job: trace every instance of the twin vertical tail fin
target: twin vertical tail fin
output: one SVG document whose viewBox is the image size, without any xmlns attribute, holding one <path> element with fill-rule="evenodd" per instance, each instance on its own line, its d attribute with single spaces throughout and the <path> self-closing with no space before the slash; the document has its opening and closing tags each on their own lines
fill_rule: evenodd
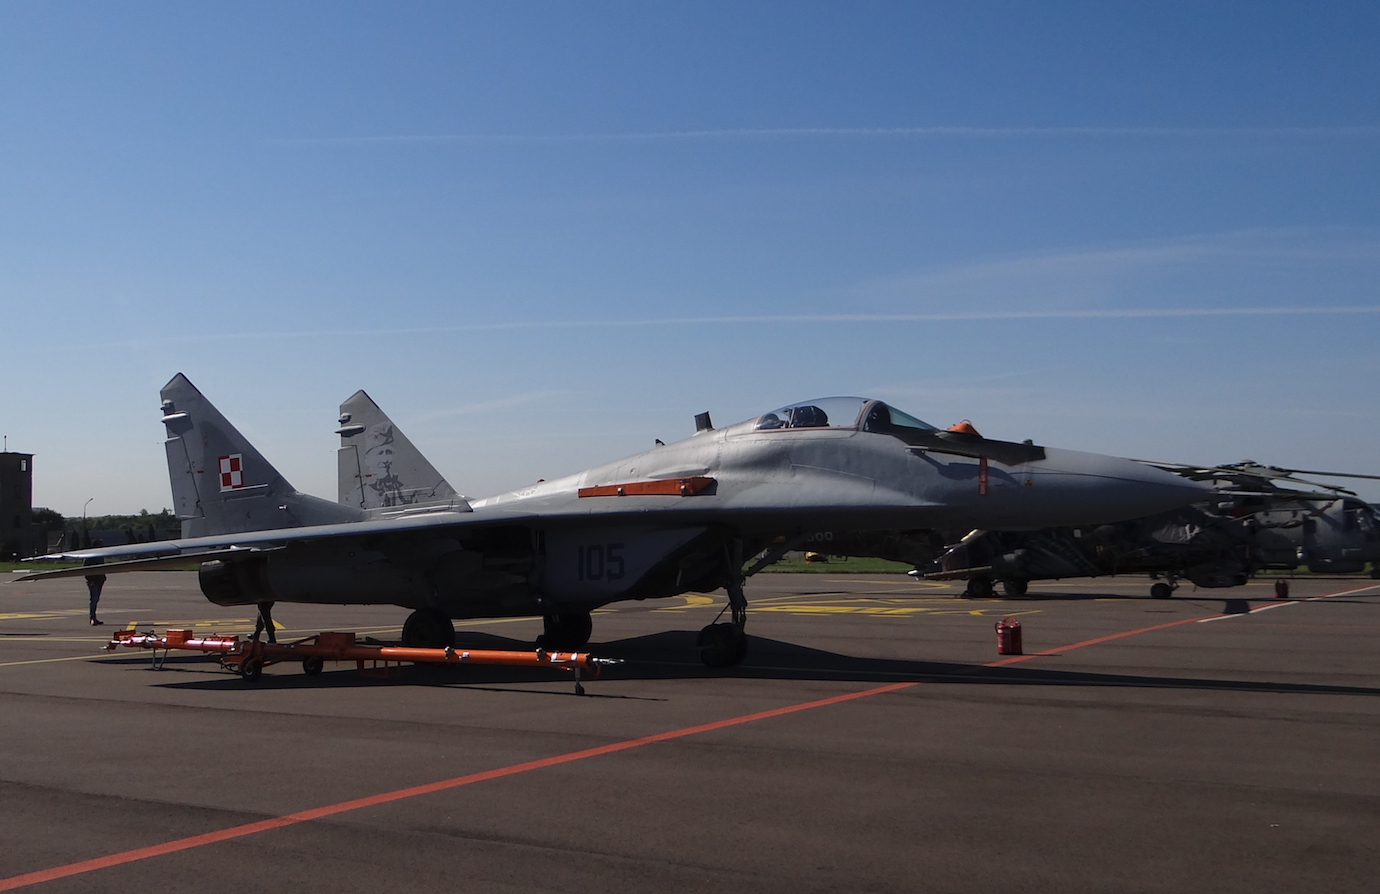
<svg viewBox="0 0 1380 894">
<path fill-rule="evenodd" d="M 444 478 L 362 389 L 341 404 L 339 415 L 341 443 L 338 453 L 338 477 L 339 501 L 341 505 L 364 511 L 399 510 L 448 506 L 463 511 L 469 507 Z"/>
<path fill-rule="evenodd" d="M 175 514 L 183 521 L 183 537 L 192 537 L 355 521 L 362 519 L 362 513 L 298 492 L 214 406 L 181 372 L 160 391 L 167 436 L 165 444 Z"/>
</svg>

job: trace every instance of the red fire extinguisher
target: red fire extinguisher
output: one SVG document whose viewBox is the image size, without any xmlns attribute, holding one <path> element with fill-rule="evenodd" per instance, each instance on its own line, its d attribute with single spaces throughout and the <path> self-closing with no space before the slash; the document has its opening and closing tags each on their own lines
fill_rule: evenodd
<svg viewBox="0 0 1380 894">
<path fill-rule="evenodd" d="M 997 622 L 995 626 L 997 637 L 998 654 L 1005 655 L 1022 655 L 1022 638 L 1020 622 L 1016 618 L 1006 617 Z"/>
</svg>

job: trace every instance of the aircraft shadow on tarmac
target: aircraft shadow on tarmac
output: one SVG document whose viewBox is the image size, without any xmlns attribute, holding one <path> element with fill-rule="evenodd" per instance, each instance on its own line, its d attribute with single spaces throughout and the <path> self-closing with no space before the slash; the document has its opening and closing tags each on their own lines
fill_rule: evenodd
<svg viewBox="0 0 1380 894">
<path fill-rule="evenodd" d="M 1329 695 L 1380 696 L 1380 688 L 1297 683 L 1051 670 L 1013 666 L 997 668 L 953 662 L 932 662 L 854 657 L 755 635 L 744 664 L 726 671 L 711 670 L 697 661 L 696 631 L 671 631 L 592 645 L 589 650 L 597 656 L 622 659 L 624 663 L 604 670 L 597 678 L 584 677 L 589 696 L 640 698 L 599 692 L 600 683 L 622 680 L 710 679 L 724 676 L 750 679 L 817 680 L 878 684 L 901 682 L 974 685 L 1112 687 Z M 382 684 L 489 689 L 537 694 L 573 694 L 572 675 L 551 669 L 481 666 L 414 665 L 393 668 L 384 678 L 358 673 L 345 662 L 327 666 L 327 673 L 308 677 L 294 661 L 272 667 L 253 685 L 230 673 L 214 671 L 215 656 L 169 656 L 161 671 L 183 677 L 154 684 L 175 689 L 246 690 L 260 687 L 318 689 Z M 457 637 L 457 649 L 532 649 L 530 642 L 467 630 Z M 125 666 L 150 665 L 150 658 L 131 656 L 102 662 Z M 544 683 L 549 685 L 540 690 L 510 688 Z"/>
</svg>

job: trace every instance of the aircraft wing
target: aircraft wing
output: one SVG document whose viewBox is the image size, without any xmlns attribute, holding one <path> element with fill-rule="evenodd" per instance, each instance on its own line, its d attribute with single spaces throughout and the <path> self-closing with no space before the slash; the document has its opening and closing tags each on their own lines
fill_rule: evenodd
<svg viewBox="0 0 1380 894">
<path fill-rule="evenodd" d="M 531 513 L 508 510 L 497 510 L 484 513 L 446 511 L 414 514 L 399 518 L 275 529 L 96 548 L 48 555 L 25 560 L 33 563 L 98 558 L 124 560 L 47 572 L 36 572 L 15 579 L 19 581 L 156 569 L 185 563 L 192 560 L 221 557 L 232 551 L 263 550 L 294 542 L 408 532 L 439 528 L 509 523 L 534 517 Z"/>
<path fill-rule="evenodd" d="M 97 574 L 101 575 L 132 571 L 148 571 L 182 567 L 191 562 L 209 558 L 225 557 L 226 553 L 236 548 L 190 552 L 174 555 L 131 559 L 124 561 L 81 566 L 48 571 L 32 572 L 14 579 L 16 581 L 46 580 L 59 578 L 82 577 Z M 54 560 L 52 556 L 42 557 L 50 561 Z"/>
</svg>

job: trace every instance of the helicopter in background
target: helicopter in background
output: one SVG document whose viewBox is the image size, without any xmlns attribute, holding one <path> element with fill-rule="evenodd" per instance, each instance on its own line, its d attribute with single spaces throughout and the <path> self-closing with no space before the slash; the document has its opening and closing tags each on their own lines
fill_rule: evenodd
<svg viewBox="0 0 1380 894">
<path fill-rule="evenodd" d="M 916 576 L 938 580 L 967 580 L 967 596 L 989 597 L 998 581 L 1008 596 L 1024 595 L 1031 580 L 1146 573 L 1159 580 L 1150 588 L 1153 598 L 1169 598 L 1182 578 L 1203 589 L 1243 586 L 1255 572 L 1306 569 L 1312 573 L 1359 574 L 1370 564 L 1375 577 L 1380 566 L 1380 523 L 1376 509 L 1345 488 L 1302 479 L 1298 476 L 1380 479 L 1376 476 L 1288 469 L 1248 461 L 1216 467 L 1195 467 L 1161 463 L 1151 464 L 1214 487 L 1217 496 L 1203 503 L 1134 520 L 1098 526 L 1053 528 L 1034 532 L 972 531 L 948 547 Z M 1288 579 L 1276 580 L 1276 596 L 1288 597 Z"/>
</svg>

